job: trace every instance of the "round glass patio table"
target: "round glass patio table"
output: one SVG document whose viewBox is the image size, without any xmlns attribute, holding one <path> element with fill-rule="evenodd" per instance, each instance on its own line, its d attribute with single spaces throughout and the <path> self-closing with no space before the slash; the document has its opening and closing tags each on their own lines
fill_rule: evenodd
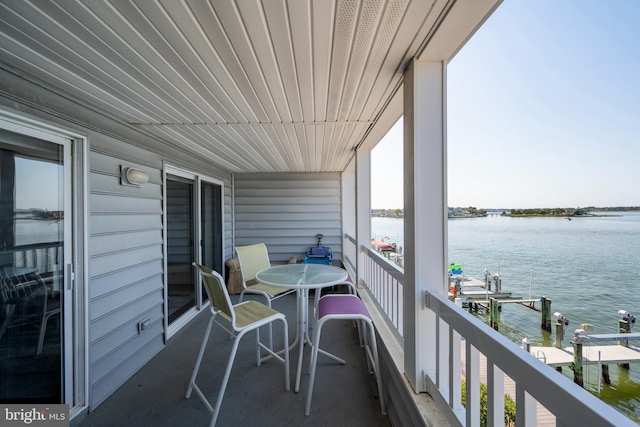
<svg viewBox="0 0 640 427">
<path fill-rule="evenodd" d="M 318 291 L 322 288 L 345 283 L 348 277 L 348 273 L 345 269 L 334 266 L 322 264 L 285 264 L 264 269 L 257 273 L 256 278 L 260 283 L 277 287 L 296 289 L 297 295 L 297 319 L 298 323 L 296 339 L 291 347 L 299 344 L 299 355 L 295 388 L 295 392 L 299 391 L 304 344 L 312 345 L 309 335 L 308 307 L 309 301 L 309 290 L 313 289 Z M 319 351 L 337 360 L 342 360 L 320 349 Z"/>
</svg>

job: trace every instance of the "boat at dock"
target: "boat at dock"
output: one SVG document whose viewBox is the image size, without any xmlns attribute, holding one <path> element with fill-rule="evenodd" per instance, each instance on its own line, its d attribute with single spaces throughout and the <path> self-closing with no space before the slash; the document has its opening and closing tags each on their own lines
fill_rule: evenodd
<svg viewBox="0 0 640 427">
<path fill-rule="evenodd" d="M 371 241 L 371 245 L 373 249 L 380 251 L 391 251 L 395 252 L 397 249 L 397 244 L 395 243 L 390 242 L 390 239 L 387 235 L 380 240 L 372 239 Z"/>
<path fill-rule="evenodd" d="M 379 253 L 390 261 L 397 265 L 401 268 L 404 268 L 404 255 L 402 252 L 402 247 L 397 245 L 395 242 L 390 242 L 390 239 L 387 235 L 380 240 L 373 238 L 371 240 L 371 248 L 375 251 Z"/>
</svg>

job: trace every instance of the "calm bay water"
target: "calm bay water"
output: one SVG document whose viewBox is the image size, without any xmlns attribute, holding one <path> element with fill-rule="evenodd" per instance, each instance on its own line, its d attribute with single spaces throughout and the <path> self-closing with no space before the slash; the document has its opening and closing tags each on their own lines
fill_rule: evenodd
<svg viewBox="0 0 640 427">
<path fill-rule="evenodd" d="M 58 220 L 50 219 L 37 220 L 20 218 L 15 221 L 15 245 L 28 245 L 55 242 L 60 242 L 63 238 L 63 222 Z"/>
<path fill-rule="evenodd" d="M 538 298 L 544 296 L 552 300 L 551 312 L 560 312 L 570 320 L 562 345 L 569 346 L 570 335 L 583 323 L 592 324 L 597 334 L 617 332 L 618 310 L 623 309 L 637 316 L 640 329 L 640 212 L 606 213 L 611 216 L 574 218 L 570 221 L 559 218 L 512 218 L 497 216 L 448 220 L 449 262 L 463 263 L 465 275 L 483 280 L 485 267 L 492 273 L 500 273 L 503 291 L 512 292 L 514 296 Z M 585 387 L 634 420 L 640 421 L 640 363 L 632 365 L 629 371 L 610 366 L 611 385 L 602 385 L 601 393 L 597 391 L 598 375 L 595 366 L 585 371 Z M 551 346 L 555 341 L 555 332 L 550 335 L 540 330 L 541 314 L 517 305 L 504 305 L 501 314 L 500 332 L 519 344 L 526 337 L 535 345 Z M 372 218 L 373 238 L 388 236 L 390 241 L 403 246 L 403 219 Z M 572 378 L 572 373 L 565 367 L 564 374 Z"/>
</svg>

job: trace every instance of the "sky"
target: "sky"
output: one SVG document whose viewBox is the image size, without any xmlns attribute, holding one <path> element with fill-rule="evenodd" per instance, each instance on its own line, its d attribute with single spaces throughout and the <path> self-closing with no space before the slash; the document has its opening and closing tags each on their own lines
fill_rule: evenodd
<svg viewBox="0 0 640 427">
<path fill-rule="evenodd" d="M 452 207 L 511 208 L 610 206 L 640 206 L 640 64 L 640 1 L 551 0 L 505 0 L 477 32 L 447 65 L 447 109 L 448 205 Z M 402 125 L 400 121 L 372 152 L 372 208 L 402 208 Z"/>
<path fill-rule="evenodd" d="M 56 163 L 46 161 L 32 160 L 20 157 L 16 157 L 15 161 L 16 177 L 16 186 L 15 193 L 17 209 L 28 209 L 33 208 L 44 209 L 53 211 L 63 209 L 61 197 L 62 197 L 60 186 L 63 181 L 63 169 L 61 165 Z"/>
</svg>

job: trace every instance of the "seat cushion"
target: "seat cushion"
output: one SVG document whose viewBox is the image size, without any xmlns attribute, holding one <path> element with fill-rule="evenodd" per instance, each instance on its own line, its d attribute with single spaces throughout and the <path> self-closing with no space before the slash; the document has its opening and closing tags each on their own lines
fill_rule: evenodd
<svg viewBox="0 0 640 427">
<path fill-rule="evenodd" d="M 235 304 L 234 309 L 236 317 L 236 326 L 239 328 L 243 328 L 272 317 L 282 316 L 281 313 L 258 302 L 254 301 L 246 301 L 236 305 Z"/>
<path fill-rule="evenodd" d="M 357 296 L 348 294 L 341 294 L 339 295 L 334 294 L 330 295 L 327 295 L 321 298 L 318 303 L 318 320 L 328 315 L 337 316 L 360 315 L 370 318 L 369 314 L 366 309 L 363 302 Z"/>
<path fill-rule="evenodd" d="M 294 291 L 290 288 L 285 288 L 266 285 L 261 283 L 257 283 L 246 288 L 247 291 L 255 291 L 266 292 L 270 294 L 272 298 L 281 294 Z"/>
</svg>

